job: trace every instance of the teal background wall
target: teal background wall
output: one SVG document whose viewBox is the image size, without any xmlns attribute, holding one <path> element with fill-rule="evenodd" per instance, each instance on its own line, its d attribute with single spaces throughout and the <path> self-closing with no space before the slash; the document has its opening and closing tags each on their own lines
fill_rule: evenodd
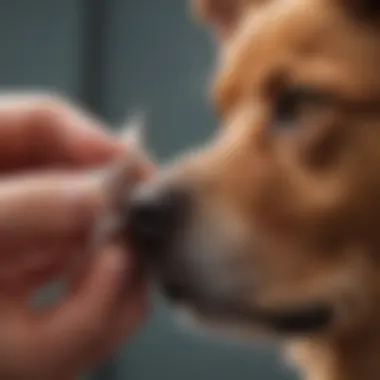
<svg viewBox="0 0 380 380">
<path fill-rule="evenodd" d="M 54 90 L 86 105 L 114 126 L 119 125 L 125 117 L 136 109 L 146 108 L 149 118 L 148 142 L 162 161 L 183 149 L 202 141 L 210 136 L 216 123 L 207 102 L 206 89 L 212 67 L 214 48 L 206 32 L 200 28 L 189 17 L 187 0 L 0 0 L 0 89 Z M 193 335 L 177 326 L 164 302 L 156 296 L 152 296 L 154 313 L 145 327 L 88 376 L 95 380 L 249 380 L 290 380 L 295 378 L 282 362 L 276 350 L 261 343 L 243 344 L 231 343 Z"/>
</svg>

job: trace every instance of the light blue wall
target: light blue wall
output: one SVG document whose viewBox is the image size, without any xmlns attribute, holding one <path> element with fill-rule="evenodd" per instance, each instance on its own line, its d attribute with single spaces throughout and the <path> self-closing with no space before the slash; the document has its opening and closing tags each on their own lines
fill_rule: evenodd
<svg viewBox="0 0 380 380">
<path fill-rule="evenodd" d="M 72 96 L 78 96 L 81 71 L 81 51 L 82 47 L 81 34 L 81 18 L 83 11 L 83 2 L 75 0 L 0 0 L 0 84 L 2 90 L 15 87 L 44 88 L 58 89 L 62 92 Z"/>
</svg>

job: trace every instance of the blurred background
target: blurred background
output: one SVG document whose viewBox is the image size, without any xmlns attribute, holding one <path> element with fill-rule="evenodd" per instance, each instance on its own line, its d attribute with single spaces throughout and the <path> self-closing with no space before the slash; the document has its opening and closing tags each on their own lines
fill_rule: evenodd
<svg viewBox="0 0 380 380">
<path fill-rule="evenodd" d="M 184 149 L 209 138 L 216 123 L 212 116 L 207 97 L 207 87 L 213 63 L 214 49 L 211 38 L 191 18 L 188 9 L 188 0 L 0 0 L 0 85 L 2 90 L 55 91 L 81 104 L 103 118 L 114 129 L 136 110 L 147 109 L 149 122 L 148 143 L 159 159 L 164 160 Z M 276 349 L 260 342 L 249 344 L 231 343 L 191 334 L 177 325 L 165 303 L 156 296 L 152 296 L 154 314 L 142 330 L 87 377 L 92 380 L 251 380 L 255 379 L 276 380 L 291 380 L 296 378 L 282 361 Z"/>
</svg>

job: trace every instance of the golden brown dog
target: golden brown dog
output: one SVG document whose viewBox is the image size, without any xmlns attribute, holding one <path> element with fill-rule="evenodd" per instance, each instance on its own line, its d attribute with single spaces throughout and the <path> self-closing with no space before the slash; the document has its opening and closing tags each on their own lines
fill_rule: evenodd
<svg viewBox="0 0 380 380">
<path fill-rule="evenodd" d="M 218 323 L 242 327 L 248 332 L 272 332 L 285 340 L 309 380 L 374 380 L 380 377 L 380 1 L 371 0 L 195 0 L 195 10 L 212 25 L 220 46 L 213 96 L 222 121 L 213 143 L 174 162 L 135 194 L 129 220 L 134 244 L 149 257 L 167 294 L 175 303 L 188 306 L 198 318 L 209 324 Z"/>
</svg>

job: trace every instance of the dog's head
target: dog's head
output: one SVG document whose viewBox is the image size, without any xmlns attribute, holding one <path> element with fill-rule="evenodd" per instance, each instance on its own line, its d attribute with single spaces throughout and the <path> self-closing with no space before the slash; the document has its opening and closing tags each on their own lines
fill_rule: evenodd
<svg viewBox="0 0 380 380">
<path fill-rule="evenodd" d="M 380 7 L 377 0 L 197 0 L 195 10 L 212 25 L 220 45 L 220 54 L 212 97 L 222 119 L 212 144 L 175 161 L 136 193 L 128 216 L 133 242 L 154 264 L 158 278 L 169 297 L 177 303 L 190 306 L 199 317 L 207 321 L 228 322 L 255 329 L 259 326 L 290 334 L 306 334 L 327 331 L 336 332 L 366 323 L 375 312 L 379 314 L 380 297 Z"/>
</svg>

